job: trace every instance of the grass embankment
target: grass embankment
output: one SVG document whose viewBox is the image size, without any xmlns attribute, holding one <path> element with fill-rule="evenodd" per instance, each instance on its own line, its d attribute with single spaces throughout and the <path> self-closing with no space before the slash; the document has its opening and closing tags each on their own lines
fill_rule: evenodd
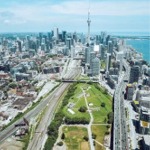
<svg viewBox="0 0 150 150">
<path fill-rule="evenodd" d="M 63 127 L 63 129 L 62 130 L 65 136 L 64 141 L 68 149 L 69 150 L 90 150 L 89 146 L 89 142 L 84 139 L 86 137 L 88 137 L 87 129 L 83 127 Z"/>
</svg>

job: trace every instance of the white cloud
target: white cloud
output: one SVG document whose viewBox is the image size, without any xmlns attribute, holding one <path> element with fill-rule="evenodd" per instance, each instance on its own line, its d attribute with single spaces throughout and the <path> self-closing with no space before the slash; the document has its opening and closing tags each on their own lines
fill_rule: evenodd
<svg viewBox="0 0 150 150">
<path fill-rule="evenodd" d="M 7 20 L 7 19 L 3 21 L 5 24 L 9 24 L 10 22 L 10 20 Z"/>
<path fill-rule="evenodd" d="M 4 24 L 8 24 L 17 25 L 24 24 L 28 26 L 31 24 L 31 25 L 35 25 L 35 28 L 40 25 L 44 27 L 49 25 L 59 25 L 68 24 L 68 26 L 80 27 L 84 22 L 86 26 L 86 22 L 88 7 L 89 7 L 88 0 L 77 1 L 73 0 L 67 1 L 62 1 L 59 3 L 51 3 L 46 1 L 46 2 L 41 3 L 36 3 L 16 4 L 12 4 L 6 7 L 4 7 L 0 6 L 0 21 L 4 23 Z M 133 0 L 127 1 L 116 1 L 107 0 L 99 1 L 101 0 L 93 1 L 95 0 L 91 1 L 90 11 L 91 11 L 92 24 L 93 24 L 95 20 L 95 25 L 99 26 L 100 22 L 102 24 L 109 24 L 110 20 L 108 19 L 107 18 L 112 17 L 126 17 L 134 15 L 135 16 L 144 16 L 150 15 L 150 9 L 148 3 L 149 2 L 144 0 L 140 1 L 131 1 Z M 105 20 L 102 20 L 98 19 L 102 16 L 106 16 Z"/>
<path fill-rule="evenodd" d="M 8 8 L 1 8 L 8 12 L 15 15 L 10 16 L 13 18 L 24 19 L 30 21 L 46 21 L 51 18 L 55 20 L 56 20 L 56 16 L 59 20 L 61 17 L 61 15 L 87 15 L 88 7 L 88 3 L 86 3 L 83 1 L 68 1 L 57 4 L 37 4 L 39 3 L 32 5 L 13 5 Z M 129 1 L 112 2 L 110 1 L 96 1 L 91 3 L 91 15 L 98 15 L 115 16 L 119 16 L 138 15 L 149 15 L 150 13 L 148 3 L 144 1 L 137 2 Z"/>
</svg>

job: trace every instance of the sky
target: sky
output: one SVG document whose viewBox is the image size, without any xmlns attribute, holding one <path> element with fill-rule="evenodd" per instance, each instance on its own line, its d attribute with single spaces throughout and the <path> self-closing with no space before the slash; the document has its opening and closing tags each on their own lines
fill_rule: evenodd
<svg viewBox="0 0 150 150">
<path fill-rule="evenodd" d="M 90 10 L 91 26 L 91 32 L 95 33 L 96 32 L 104 31 L 113 32 L 150 32 L 150 0 L 89 0 L 30 0 L 0 0 L 0 32 L 44 32 L 51 31 L 54 27 L 58 27 L 60 31 L 61 30 L 65 30 L 75 32 L 73 31 L 80 32 L 87 32 L 87 18 L 88 10 Z"/>
</svg>

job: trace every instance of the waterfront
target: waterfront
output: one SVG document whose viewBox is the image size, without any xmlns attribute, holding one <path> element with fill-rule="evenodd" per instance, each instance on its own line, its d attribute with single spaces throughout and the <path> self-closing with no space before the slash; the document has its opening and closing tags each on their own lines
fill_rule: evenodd
<svg viewBox="0 0 150 150">
<path fill-rule="evenodd" d="M 143 40 L 137 39 L 127 39 L 126 42 L 127 45 L 131 45 L 135 50 L 143 54 L 143 59 L 149 62 L 150 64 L 150 40 L 148 39 Z"/>
</svg>

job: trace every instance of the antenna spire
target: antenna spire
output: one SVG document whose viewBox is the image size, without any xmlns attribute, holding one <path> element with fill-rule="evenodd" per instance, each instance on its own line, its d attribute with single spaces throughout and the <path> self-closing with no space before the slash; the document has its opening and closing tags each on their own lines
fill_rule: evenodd
<svg viewBox="0 0 150 150">
<path fill-rule="evenodd" d="M 90 0 L 89 2 L 88 15 L 88 21 L 87 19 L 88 27 L 88 32 L 87 41 L 87 45 L 89 45 L 90 41 L 90 22 L 91 24 L 90 15 Z"/>
</svg>

